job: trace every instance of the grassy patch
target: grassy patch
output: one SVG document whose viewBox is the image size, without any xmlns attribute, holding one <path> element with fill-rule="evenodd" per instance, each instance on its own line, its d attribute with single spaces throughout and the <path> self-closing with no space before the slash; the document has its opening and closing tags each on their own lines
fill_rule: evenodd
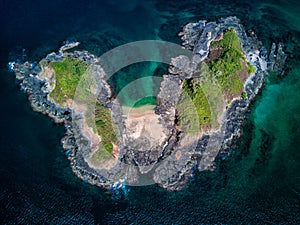
<svg viewBox="0 0 300 225">
<path fill-rule="evenodd" d="M 113 150 L 113 146 L 112 143 L 116 143 L 118 142 L 118 138 L 116 132 L 117 130 L 114 124 L 114 122 L 112 118 L 111 111 L 103 106 L 99 103 L 97 101 L 95 108 L 95 116 L 96 128 L 98 133 L 101 137 L 101 143 L 104 148 L 102 151 L 104 150 L 110 154 L 111 154 Z M 101 149 L 97 150 L 100 151 L 100 150 Z"/>
<path fill-rule="evenodd" d="M 236 95 L 241 93 L 243 87 L 243 83 L 236 74 L 243 69 L 243 65 L 242 61 L 247 61 L 242 51 L 242 47 L 239 38 L 233 28 L 230 28 L 224 33 L 223 37 L 220 41 L 216 41 L 212 42 L 210 48 L 213 49 L 221 49 L 221 56 L 214 60 L 207 62 L 207 64 L 213 73 L 221 87 L 224 93 L 232 94 Z M 247 72 L 251 73 L 255 71 L 255 67 L 254 67 L 247 63 Z"/>
<path fill-rule="evenodd" d="M 68 57 L 63 60 L 64 61 L 56 62 L 51 62 L 49 65 L 54 69 L 55 73 L 55 86 L 54 90 L 50 93 L 50 97 L 56 102 L 60 104 L 64 104 L 68 99 L 73 99 L 76 89 L 81 77 L 86 71 L 88 67 L 88 63 L 85 62 L 77 58 L 72 58 Z"/>
<path fill-rule="evenodd" d="M 184 80 L 183 83 L 183 92 L 177 105 L 179 125 L 182 129 L 189 133 L 194 133 L 206 128 L 210 126 L 211 119 L 211 115 L 210 106 L 205 94 L 200 86 L 195 79 L 190 81 Z"/>
<path fill-rule="evenodd" d="M 104 162 L 112 158 L 111 152 L 110 154 L 107 150 L 106 152 L 106 149 L 101 145 L 100 145 L 98 150 L 94 153 L 90 159 L 91 163 L 95 165 L 95 166 L 100 165 Z"/>
<path fill-rule="evenodd" d="M 224 100 L 223 96 L 226 97 L 229 105 L 233 100 L 229 98 L 241 96 L 242 98 L 246 98 L 246 96 L 243 92 L 243 83 L 241 79 L 245 79 L 248 75 L 254 72 L 256 68 L 248 62 L 243 52 L 240 40 L 233 28 L 229 28 L 224 34 L 222 39 L 218 41 L 213 41 L 210 46 L 210 51 L 214 53 L 207 63 L 202 63 L 202 64 L 198 71 L 200 78 L 196 78 L 183 82 L 183 91 L 179 102 L 177 106 L 179 127 L 185 128 L 186 132 L 192 132 L 199 131 L 199 127 L 202 131 L 219 125 L 217 119 L 219 114 L 223 112 Z"/>
<path fill-rule="evenodd" d="M 241 97 L 242 99 L 246 99 L 247 97 L 247 96 L 246 92 L 242 92 Z"/>
<path fill-rule="evenodd" d="M 254 73 L 256 71 L 256 67 L 252 66 L 248 61 L 247 63 L 248 67 L 247 68 L 247 72 L 250 74 Z"/>
<path fill-rule="evenodd" d="M 95 106 L 95 115 L 96 129 L 98 133 L 101 138 L 101 143 L 99 146 L 98 150 L 92 155 L 90 159 L 93 164 L 95 165 L 99 165 L 104 162 L 112 158 L 113 146 L 112 142 L 113 143 L 118 144 L 118 137 L 117 130 L 113 121 L 110 109 L 104 107 L 104 106 L 97 102 Z"/>
</svg>

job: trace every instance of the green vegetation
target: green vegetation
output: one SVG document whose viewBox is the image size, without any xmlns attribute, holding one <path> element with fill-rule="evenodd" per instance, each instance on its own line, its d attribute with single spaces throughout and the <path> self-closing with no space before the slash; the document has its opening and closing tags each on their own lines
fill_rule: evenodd
<svg viewBox="0 0 300 225">
<path fill-rule="evenodd" d="M 188 81 L 184 80 L 183 85 L 183 92 L 180 98 L 180 100 L 177 106 L 178 116 L 179 122 L 179 126 L 187 132 L 189 133 L 193 133 L 197 132 L 201 129 L 203 129 L 210 125 L 211 119 L 211 115 L 210 106 L 208 101 L 201 87 L 197 83 L 195 78 L 194 80 Z"/>
<path fill-rule="evenodd" d="M 87 72 L 89 64 L 77 58 L 73 58 L 67 57 L 63 61 L 57 62 L 51 62 L 50 65 L 55 71 L 55 89 L 50 93 L 50 97 L 54 99 L 57 103 L 62 104 L 66 103 L 67 99 L 73 99 L 78 86 L 77 100 L 86 102 L 88 109 L 86 117 L 87 122 L 88 126 L 93 127 L 94 131 L 98 133 L 101 138 L 101 143 L 98 150 L 93 154 L 91 159 L 93 163 L 98 163 L 102 161 L 110 158 L 113 150 L 113 143 L 117 143 L 118 139 L 116 133 L 116 131 L 110 110 L 106 108 L 102 105 L 96 101 L 95 110 L 95 120 L 96 126 L 92 125 L 94 120 L 92 107 L 95 101 L 94 96 L 91 92 L 94 82 L 91 76 Z"/>
<path fill-rule="evenodd" d="M 86 105 L 88 101 L 89 102 L 94 102 L 94 101 L 96 97 L 94 93 L 92 93 L 92 89 L 93 91 L 96 87 L 96 84 L 93 74 L 88 73 L 92 70 L 87 70 L 81 77 L 77 87 L 76 90 L 76 97 L 75 95 L 76 100 L 81 102 L 84 101 Z"/>
<path fill-rule="evenodd" d="M 50 93 L 50 97 L 56 102 L 60 104 L 64 104 L 68 99 L 73 99 L 76 89 L 81 77 L 86 71 L 88 67 L 88 63 L 85 62 L 80 59 L 76 58 L 74 58 L 66 57 L 63 61 L 55 62 L 51 62 L 49 65 L 54 69 L 55 73 L 55 86 L 54 90 Z"/>
<path fill-rule="evenodd" d="M 203 63 L 197 72 L 200 78 L 195 78 L 183 82 L 183 91 L 177 106 L 178 116 L 178 123 L 179 127 L 190 133 L 196 132 L 200 129 L 203 130 L 214 127 L 219 125 L 217 119 L 220 112 L 222 112 L 224 105 L 224 100 L 226 100 L 219 96 L 225 96 L 229 106 L 232 102 L 231 98 L 240 96 L 244 99 L 247 97 L 245 92 L 242 92 L 243 88 L 243 83 L 241 79 L 245 79 L 251 73 L 255 72 L 256 68 L 249 63 L 243 53 L 241 43 L 234 29 L 230 27 L 224 34 L 222 39 L 218 41 L 213 41 L 210 46 L 210 51 L 215 51 L 211 60 L 206 63 Z M 214 58 L 214 56 L 218 56 L 218 58 Z"/>
<path fill-rule="evenodd" d="M 101 164 L 102 163 L 110 159 L 112 159 L 112 157 L 111 153 L 110 153 L 104 149 L 102 145 L 100 145 L 98 150 L 91 156 L 90 161 L 96 166 L 100 166 Z"/>
<path fill-rule="evenodd" d="M 116 128 L 115 128 L 110 109 L 104 107 L 104 106 L 97 102 L 95 108 L 95 116 L 96 128 L 98 133 L 101 137 L 101 142 L 107 152 L 112 153 L 113 147 L 112 142 L 117 144 L 118 139 L 116 133 Z"/>
<path fill-rule="evenodd" d="M 210 61 L 207 63 L 209 67 L 215 76 L 222 89 L 223 93 L 233 94 L 235 95 L 241 93 L 242 87 L 243 87 L 243 83 L 236 74 L 244 68 L 243 64 L 246 60 L 245 56 L 242 53 L 242 49 L 241 44 L 239 38 L 235 32 L 233 28 L 231 28 L 224 33 L 223 38 L 219 41 L 215 41 L 211 43 L 211 49 L 214 50 L 219 49 L 221 52 L 221 56 L 217 59 Z M 247 73 L 255 71 L 255 67 L 251 66 L 252 65 L 247 65 Z"/>
<path fill-rule="evenodd" d="M 99 145 L 99 149 L 92 155 L 91 160 L 94 164 L 97 164 L 109 159 L 112 157 L 113 148 L 113 144 L 111 143 L 118 144 L 118 139 L 117 130 L 114 124 L 110 110 L 99 103 L 97 101 L 95 108 L 95 115 L 96 129 L 98 133 L 101 138 L 101 144 Z"/>
<path fill-rule="evenodd" d="M 247 63 L 248 67 L 247 68 L 247 73 L 251 74 L 255 72 L 256 70 L 257 69 L 248 62 Z"/>
<path fill-rule="evenodd" d="M 247 96 L 246 92 L 242 92 L 241 97 L 242 99 L 246 99 L 247 97 Z"/>
</svg>

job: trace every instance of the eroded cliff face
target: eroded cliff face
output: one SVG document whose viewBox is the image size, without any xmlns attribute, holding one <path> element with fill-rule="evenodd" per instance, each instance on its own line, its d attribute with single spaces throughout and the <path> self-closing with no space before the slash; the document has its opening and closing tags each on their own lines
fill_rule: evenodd
<svg viewBox="0 0 300 225">
<path fill-rule="evenodd" d="M 144 185 L 156 183 L 169 190 L 178 190 L 183 188 L 195 168 L 202 170 L 213 170 L 215 166 L 214 161 L 218 153 L 227 154 L 227 150 L 236 138 L 240 137 L 242 127 L 245 122 L 245 115 L 251 103 L 261 88 L 268 71 L 282 71 L 286 57 L 281 44 L 272 46 L 269 56 L 252 31 L 247 35 L 242 25 L 236 17 L 229 17 L 216 22 L 201 21 L 187 24 L 179 34 L 182 38 L 184 47 L 193 51 L 191 58 L 181 55 L 171 60 L 168 74 L 163 76 L 155 107 L 141 110 L 123 107 L 113 95 L 107 79 L 107 75 L 101 64 L 99 58 L 85 51 L 65 52 L 70 48 L 78 45 L 78 43 L 68 43 L 61 48 L 58 53 L 51 53 L 36 66 L 29 63 L 15 64 L 13 68 L 17 78 L 21 80 L 21 89 L 29 94 L 29 99 L 34 110 L 47 114 L 58 122 L 64 122 L 66 129 L 66 135 L 62 141 L 74 172 L 80 178 L 92 184 L 108 188 L 125 183 L 131 185 Z M 245 94 L 225 95 L 222 88 L 211 72 L 208 61 L 218 59 L 222 54 L 218 48 L 212 49 L 210 43 L 223 40 L 225 32 L 233 28 L 241 44 L 241 62 L 244 69 L 243 86 L 241 90 Z M 63 106 L 54 102 L 49 96 L 55 85 L 53 68 L 49 67 L 50 62 L 62 62 L 66 57 L 79 59 L 89 64 L 88 72 L 94 85 L 84 86 L 82 94 L 87 89 L 93 96 L 90 104 L 86 104 L 87 94 L 84 99 L 69 99 L 69 104 Z M 194 103 L 201 100 L 200 94 L 191 92 L 191 87 L 201 86 L 209 107 L 209 120 L 198 117 L 200 108 Z M 255 72 L 246 74 L 247 62 L 255 67 Z M 108 121 L 112 121 L 113 125 L 109 125 L 109 130 L 114 130 L 104 136 L 103 132 L 107 131 Z M 101 105 L 101 114 L 97 115 L 97 104 Z M 113 135 L 111 140 L 108 140 L 109 135 Z"/>
</svg>

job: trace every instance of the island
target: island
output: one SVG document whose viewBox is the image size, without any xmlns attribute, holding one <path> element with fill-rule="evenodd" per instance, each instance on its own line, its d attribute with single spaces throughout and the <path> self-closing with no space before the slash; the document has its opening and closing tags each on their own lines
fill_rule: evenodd
<svg viewBox="0 0 300 225">
<path fill-rule="evenodd" d="M 168 74 L 162 75 L 155 106 L 138 104 L 130 106 L 122 105 L 114 93 L 101 58 L 86 51 L 71 51 L 80 42 L 67 42 L 56 52 L 50 53 L 36 65 L 28 62 L 12 62 L 8 65 L 14 72 L 22 90 L 27 93 L 33 109 L 48 115 L 58 123 L 64 123 L 66 133 L 61 141 L 74 173 L 85 182 L 110 189 L 121 188 L 125 185 L 141 185 L 156 184 L 171 191 L 183 189 L 196 170 L 214 170 L 216 157 L 230 155 L 229 149 L 242 134 L 242 128 L 246 121 L 246 115 L 251 104 L 261 89 L 268 72 L 282 72 L 286 57 L 283 44 L 271 44 L 269 52 L 261 43 L 253 31 L 246 32 L 237 17 L 227 17 L 215 22 L 200 21 L 186 24 L 179 34 L 182 40 L 182 48 L 191 52 L 190 56 L 180 55 L 170 58 Z"/>
</svg>

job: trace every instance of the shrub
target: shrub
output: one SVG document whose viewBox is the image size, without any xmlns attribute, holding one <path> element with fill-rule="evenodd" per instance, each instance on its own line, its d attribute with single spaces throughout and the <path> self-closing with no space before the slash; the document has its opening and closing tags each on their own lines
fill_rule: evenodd
<svg viewBox="0 0 300 225">
<path fill-rule="evenodd" d="M 51 62 L 49 65 L 54 69 L 55 73 L 55 86 L 54 90 L 50 93 L 50 97 L 56 102 L 60 104 L 64 104 L 68 99 L 73 99 L 76 89 L 82 75 L 84 74 L 88 67 L 88 63 L 85 62 L 80 59 L 76 58 L 74 58 L 66 57 L 63 61 L 55 62 Z"/>
<path fill-rule="evenodd" d="M 226 30 L 223 36 L 223 39 L 219 41 L 215 41 L 211 43 L 211 49 L 219 48 L 222 49 L 221 56 L 217 59 L 208 62 L 207 64 L 213 73 L 220 85 L 223 92 L 226 92 L 230 94 L 236 94 L 240 93 L 242 88 L 243 84 L 237 76 L 237 72 L 243 69 L 243 65 L 241 60 L 246 58 L 243 56 L 241 44 L 239 38 L 233 28 Z"/>
</svg>

